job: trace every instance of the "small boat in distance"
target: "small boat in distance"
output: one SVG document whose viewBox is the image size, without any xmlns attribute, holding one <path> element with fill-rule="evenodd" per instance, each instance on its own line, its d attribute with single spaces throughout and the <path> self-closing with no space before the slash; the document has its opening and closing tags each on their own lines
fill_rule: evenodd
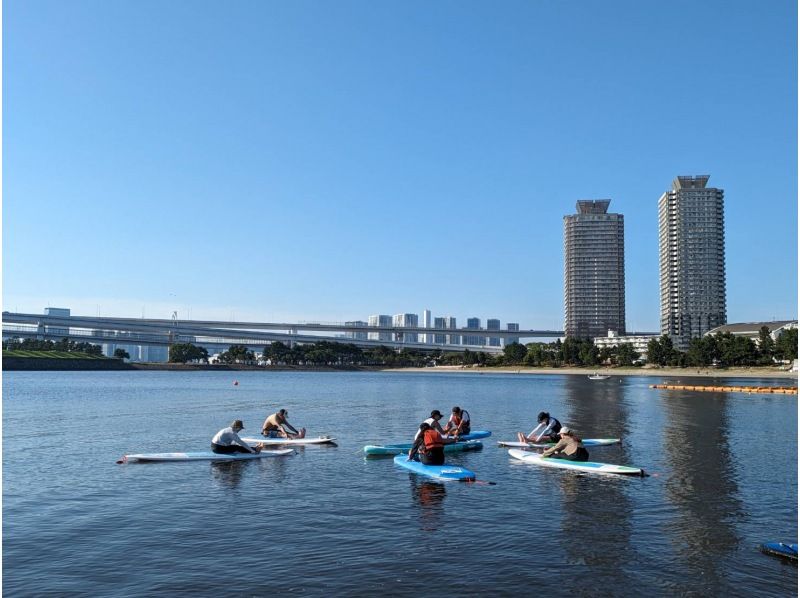
<svg viewBox="0 0 800 598">
<path fill-rule="evenodd" d="M 596 372 L 593 374 L 587 377 L 591 380 L 605 380 L 610 378 L 612 376 L 608 375 L 602 375 Z"/>
</svg>

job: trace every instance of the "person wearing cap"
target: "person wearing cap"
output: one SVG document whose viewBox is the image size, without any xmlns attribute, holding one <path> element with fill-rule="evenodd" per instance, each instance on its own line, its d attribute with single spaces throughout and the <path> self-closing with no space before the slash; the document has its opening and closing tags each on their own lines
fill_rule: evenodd
<svg viewBox="0 0 800 598">
<path fill-rule="evenodd" d="M 455 438 L 446 438 L 429 424 L 426 419 L 420 426 L 416 437 L 414 443 L 409 451 L 408 460 L 414 460 L 418 453 L 422 463 L 426 465 L 443 465 L 445 461 L 444 454 L 444 445 L 456 442 Z"/>
<path fill-rule="evenodd" d="M 469 434 L 471 426 L 470 417 L 469 413 L 465 410 L 457 406 L 452 408 L 452 413 L 447 424 L 444 429 L 445 435 L 450 435 L 459 436 Z"/>
<path fill-rule="evenodd" d="M 304 438 L 306 431 L 304 427 L 299 431 L 292 426 L 286 418 L 289 412 L 285 409 L 280 409 L 279 411 L 267 417 L 262 426 L 262 435 L 272 438 L 280 437 L 289 439 L 292 438 Z"/>
<path fill-rule="evenodd" d="M 566 427 L 560 427 L 560 440 L 556 445 L 542 452 L 542 458 L 546 457 L 576 461 L 588 461 L 589 455 L 587 450 L 582 444 L 581 439 L 576 437 L 570 428 Z"/>
<path fill-rule="evenodd" d="M 538 424 L 527 436 L 520 432 L 516 433 L 520 442 L 540 442 L 543 437 L 546 442 L 557 442 L 560 440 L 559 433 L 561 426 L 560 422 L 555 418 L 550 416 L 549 412 L 540 412 L 538 415 Z M 536 435 L 541 428 L 541 432 Z"/>
<path fill-rule="evenodd" d="M 422 422 L 426 424 L 443 436 L 445 435 L 445 433 L 439 422 L 443 417 L 442 413 L 438 410 L 433 410 L 430 417 Z M 416 442 L 421 435 L 421 431 L 419 430 L 415 433 L 414 442 Z"/>
<path fill-rule="evenodd" d="M 211 442 L 211 451 L 217 454 L 246 453 L 259 453 L 264 446 L 260 444 L 252 447 L 239 437 L 238 432 L 244 429 L 242 420 L 237 419 L 232 423 L 230 427 L 224 428 L 215 434 Z"/>
</svg>

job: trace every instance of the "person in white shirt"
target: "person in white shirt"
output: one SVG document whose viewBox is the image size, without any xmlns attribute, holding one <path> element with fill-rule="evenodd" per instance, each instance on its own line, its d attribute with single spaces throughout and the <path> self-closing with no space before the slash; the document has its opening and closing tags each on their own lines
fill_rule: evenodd
<svg viewBox="0 0 800 598">
<path fill-rule="evenodd" d="M 232 423 L 230 427 L 224 428 L 215 434 L 211 442 L 211 451 L 217 454 L 246 453 L 259 453 L 264 446 L 261 444 L 252 447 L 239 437 L 238 432 L 244 429 L 242 420 L 237 419 Z"/>
<path fill-rule="evenodd" d="M 442 413 L 438 410 L 433 410 L 431 413 L 431 417 L 427 418 L 423 423 L 427 424 L 433 429 L 439 432 L 443 437 L 445 433 L 439 422 L 443 417 Z M 416 433 L 414 439 L 414 443 L 419 438 L 422 432 L 418 429 Z"/>
</svg>

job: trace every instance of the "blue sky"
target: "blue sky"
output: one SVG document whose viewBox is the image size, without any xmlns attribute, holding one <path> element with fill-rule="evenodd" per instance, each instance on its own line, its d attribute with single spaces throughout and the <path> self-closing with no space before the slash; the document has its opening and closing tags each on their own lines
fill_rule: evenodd
<svg viewBox="0 0 800 598">
<path fill-rule="evenodd" d="M 797 316 L 797 8 L 795 2 L 680 1 L 532 2 L 202 1 L 5 0 L 3 8 L 3 310 L 39 312 L 46 306 L 71 307 L 74 314 L 131 316 L 252 319 L 266 321 L 339 321 L 430 309 L 435 314 L 519 322 L 523 328 L 563 328 L 563 216 L 573 212 L 576 200 L 611 198 L 611 211 L 625 214 L 627 329 L 658 330 L 657 200 L 677 175 L 710 174 L 710 185 L 725 189 L 728 320 L 734 322 Z"/>
</svg>

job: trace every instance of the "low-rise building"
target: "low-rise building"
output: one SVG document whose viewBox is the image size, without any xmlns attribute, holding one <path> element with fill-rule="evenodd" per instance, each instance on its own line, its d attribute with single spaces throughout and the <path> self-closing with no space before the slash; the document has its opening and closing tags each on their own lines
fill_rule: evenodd
<svg viewBox="0 0 800 598">
<path fill-rule="evenodd" d="M 616 347 L 622 344 L 630 344 L 639 355 L 638 361 L 645 361 L 647 356 L 647 346 L 651 339 L 659 339 L 659 335 L 641 335 L 619 336 L 616 331 L 609 330 L 607 336 L 603 337 L 596 337 L 592 340 L 598 349 L 605 347 Z"/>
<path fill-rule="evenodd" d="M 780 335 L 784 330 L 795 329 L 798 327 L 798 320 L 779 320 L 781 321 L 739 323 L 727 324 L 714 328 L 705 333 L 705 336 L 728 332 L 735 336 L 744 336 L 758 343 L 760 335 L 761 328 L 766 326 L 769 330 L 773 340 L 777 340 Z"/>
</svg>

